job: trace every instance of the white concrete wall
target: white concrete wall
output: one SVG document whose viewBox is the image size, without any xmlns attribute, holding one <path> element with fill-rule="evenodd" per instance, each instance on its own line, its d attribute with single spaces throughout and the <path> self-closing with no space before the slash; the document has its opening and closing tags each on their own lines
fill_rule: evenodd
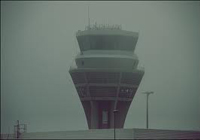
<svg viewBox="0 0 200 140">
<path fill-rule="evenodd" d="M 189 131 L 169 130 L 149 129 L 116 129 L 116 139 L 200 139 L 200 131 Z M 69 131 L 46 132 L 39 132 L 29 133 L 25 133 L 21 135 L 20 139 L 114 139 L 114 130 L 112 129 L 91 129 L 89 130 Z M 9 136 L 6 134 L 1 134 L 1 139 L 14 139 L 13 134 L 10 134 Z"/>
<path fill-rule="evenodd" d="M 113 139 L 114 137 L 114 130 L 112 129 L 90 129 L 90 130 L 72 131 L 68 131 L 50 132 L 45 132 L 29 133 L 23 134 L 21 138 L 24 139 L 59 139 Z M 133 139 L 133 129 L 116 129 L 116 139 Z"/>
</svg>

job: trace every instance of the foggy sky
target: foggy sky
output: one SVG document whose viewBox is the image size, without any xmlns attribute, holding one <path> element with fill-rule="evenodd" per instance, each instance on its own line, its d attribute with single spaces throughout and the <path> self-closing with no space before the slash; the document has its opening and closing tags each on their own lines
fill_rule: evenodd
<svg viewBox="0 0 200 140">
<path fill-rule="evenodd" d="M 155 93 L 149 97 L 149 128 L 183 130 L 200 130 L 200 33 L 200 2 L 97 2 L 59 2 L 20 1 L 16 2 L 1 2 L 1 77 L 1 127 L 2 133 L 13 133 L 13 126 L 18 119 L 22 123 L 28 124 L 28 132 L 54 131 L 77 130 L 84 130 L 88 129 L 85 115 L 80 101 L 68 71 L 72 62 L 79 51 L 78 44 L 76 40 L 75 33 L 79 30 L 84 30 L 86 25 L 88 25 L 88 4 L 90 7 L 90 23 L 109 24 L 121 24 L 124 30 L 135 31 L 139 31 L 139 39 L 135 51 L 139 58 L 140 64 L 145 67 L 145 74 L 138 90 L 133 100 L 126 118 L 125 128 L 145 128 L 146 98 L 141 92 L 148 91 L 154 91 Z"/>
</svg>

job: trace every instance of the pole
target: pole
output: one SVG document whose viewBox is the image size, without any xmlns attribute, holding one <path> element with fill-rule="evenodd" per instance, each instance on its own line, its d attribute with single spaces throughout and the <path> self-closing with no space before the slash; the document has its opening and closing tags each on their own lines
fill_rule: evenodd
<svg viewBox="0 0 200 140">
<path fill-rule="evenodd" d="M 149 95 L 155 93 L 152 91 L 150 92 L 142 92 L 147 95 L 146 100 L 146 129 L 150 128 L 149 127 L 149 112 L 148 105 Z"/>
<path fill-rule="evenodd" d="M 116 139 L 116 135 L 115 124 L 115 114 L 119 111 L 115 109 L 114 111 L 113 109 L 113 117 L 114 123 L 113 121 L 114 125 L 114 140 Z"/>
<path fill-rule="evenodd" d="M 89 4 L 88 7 L 88 26 L 90 30 L 90 21 L 89 8 Z"/>
<path fill-rule="evenodd" d="M 115 111 L 114 113 L 114 117 L 113 115 L 114 121 L 114 140 L 115 140 Z"/>
<path fill-rule="evenodd" d="M 146 127 L 148 130 L 148 100 L 149 94 L 147 94 L 146 107 Z"/>
<path fill-rule="evenodd" d="M 17 119 L 17 139 L 19 139 L 20 131 L 19 119 L 18 121 Z"/>
</svg>

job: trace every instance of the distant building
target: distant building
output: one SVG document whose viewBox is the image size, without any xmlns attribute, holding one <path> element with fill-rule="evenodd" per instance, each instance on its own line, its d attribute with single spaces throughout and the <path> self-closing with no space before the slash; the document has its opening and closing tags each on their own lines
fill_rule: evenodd
<svg viewBox="0 0 200 140">
<path fill-rule="evenodd" d="M 186 131 L 168 130 L 148 129 L 116 129 L 116 139 L 200 139 L 200 131 Z M 27 133 L 23 133 L 20 138 L 21 139 L 113 139 L 113 129 L 91 129 L 89 130 L 69 131 L 65 131 L 45 132 L 39 132 Z M 2 134 L 1 139 L 12 139 L 14 138 L 13 135 L 3 135 Z"/>
</svg>

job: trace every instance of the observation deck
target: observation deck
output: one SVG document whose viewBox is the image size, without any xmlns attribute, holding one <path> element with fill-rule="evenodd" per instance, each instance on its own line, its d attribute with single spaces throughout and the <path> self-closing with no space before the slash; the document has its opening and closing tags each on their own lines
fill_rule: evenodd
<svg viewBox="0 0 200 140">
<path fill-rule="evenodd" d="M 94 25 L 94 27 L 89 27 L 85 28 L 88 30 L 81 31 L 79 30 L 76 34 L 77 39 L 80 49 L 81 52 L 89 50 L 115 50 L 128 51 L 132 51 L 132 53 L 135 49 L 136 44 L 138 39 L 138 33 L 136 32 L 132 32 L 123 30 L 119 27 L 113 28 L 116 26 L 100 26 Z"/>
</svg>

